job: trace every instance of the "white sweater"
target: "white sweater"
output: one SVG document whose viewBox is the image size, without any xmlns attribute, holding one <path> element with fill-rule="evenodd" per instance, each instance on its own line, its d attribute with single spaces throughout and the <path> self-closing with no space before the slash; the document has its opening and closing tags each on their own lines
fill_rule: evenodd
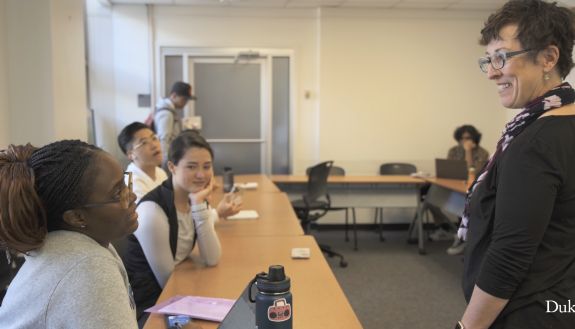
<svg viewBox="0 0 575 329">
<path fill-rule="evenodd" d="M 126 171 L 132 172 L 133 186 L 133 192 L 136 194 L 137 198 L 136 202 L 140 202 L 138 201 L 149 192 L 161 184 L 165 180 L 168 178 L 164 170 L 158 167 L 156 167 L 155 173 L 156 179 L 154 180 L 132 162 L 127 166 Z"/>
<path fill-rule="evenodd" d="M 178 234 L 175 260 L 172 255 L 169 238 L 169 227 L 167 215 L 158 204 L 152 201 L 144 201 L 138 205 L 137 209 L 139 226 L 134 234 L 138 240 L 144 252 L 146 258 L 160 286 L 164 287 L 175 266 L 192 255 L 194 232 L 197 228 L 197 243 L 199 248 L 201 261 L 208 266 L 213 266 L 218 263 L 221 255 L 221 246 L 213 224 L 218 220 L 218 215 L 216 210 L 205 205 L 193 206 L 189 213 L 177 212 L 178 226 Z"/>
<path fill-rule="evenodd" d="M 104 248 L 93 239 L 81 233 L 60 230 L 48 233 L 45 243 L 41 248 L 30 253 L 24 264 L 11 284 L 0 308 L 0 328 L 5 329 L 77 328 L 90 329 L 100 329 L 109 328 L 128 329 L 137 328 L 135 305 L 131 296 L 131 290 L 123 264 L 113 247 Z"/>
</svg>

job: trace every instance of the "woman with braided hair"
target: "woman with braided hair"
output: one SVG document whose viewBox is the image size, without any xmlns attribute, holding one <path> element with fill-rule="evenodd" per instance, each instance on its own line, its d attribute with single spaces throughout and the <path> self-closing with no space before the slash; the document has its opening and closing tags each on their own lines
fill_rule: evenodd
<svg viewBox="0 0 575 329">
<path fill-rule="evenodd" d="M 569 83 L 563 81 L 573 67 L 572 55 L 575 36 L 575 15 L 570 9 L 540 0 L 511 0 L 489 17 L 482 30 L 480 43 L 486 47 L 485 57 L 479 59 L 479 67 L 493 83 L 502 105 L 507 108 L 522 109 L 507 125 L 494 154 L 477 176 L 469 191 L 458 236 L 466 241 L 463 282 L 464 295 L 469 304 L 456 328 L 477 329 L 575 329 L 575 311 L 572 306 L 575 296 L 575 91 Z"/>
<path fill-rule="evenodd" d="M 30 145 L 20 146 L 11 145 L 5 150 L 0 151 L 0 248 L 25 254 L 26 261 L 10 285 L 0 308 L 0 327 L 4 329 L 19 328 L 137 328 L 133 298 L 125 269 L 111 242 L 135 231 L 138 225 L 135 209 L 135 196 L 131 191 L 131 186 L 124 183 L 126 175 L 130 177 L 110 155 L 96 147 L 80 141 L 64 140 L 36 148 Z"/>
</svg>

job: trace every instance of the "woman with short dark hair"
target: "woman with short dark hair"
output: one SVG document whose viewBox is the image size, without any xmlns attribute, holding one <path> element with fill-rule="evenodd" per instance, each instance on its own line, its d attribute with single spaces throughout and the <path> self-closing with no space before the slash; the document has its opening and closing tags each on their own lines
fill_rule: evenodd
<svg viewBox="0 0 575 329">
<path fill-rule="evenodd" d="M 469 169 L 474 170 L 480 170 L 482 166 L 486 163 L 489 157 L 489 153 L 483 148 L 479 144 L 481 140 L 481 134 L 473 125 L 463 125 L 454 130 L 454 138 L 458 144 L 449 150 L 447 158 L 455 160 L 466 160 Z"/>
<path fill-rule="evenodd" d="M 0 327 L 4 329 L 17 328 L 137 328 L 134 303 L 125 269 L 111 242 L 135 231 L 138 226 L 135 201 L 130 185 L 125 185 L 125 174 L 118 163 L 108 154 L 94 146 L 78 141 L 67 140 L 53 143 L 40 148 L 10 145 L 8 149 L 0 151 L 0 247 L 25 254 L 26 260 L 9 287 L 0 309 Z"/>
<path fill-rule="evenodd" d="M 562 80 L 567 76 L 573 65 L 572 57 L 575 34 L 575 19 L 572 10 L 539 0 L 511 0 L 489 17 L 482 31 L 481 44 L 486 46 L 486 56 L 479 60 L 480 68 L 495 85 L 503 107 L 523 110 L 507 124 L 493 156 L 477 177 L 468 194 L 466 206 L 458 234 L 466 240 L 463 286 L 468 305 L 457 327 L 471 329 L 481 328 L 562 329 L 575 328 L 575 316 L 569 313 L 575 291 L 575 90 Z"/>
</svg>

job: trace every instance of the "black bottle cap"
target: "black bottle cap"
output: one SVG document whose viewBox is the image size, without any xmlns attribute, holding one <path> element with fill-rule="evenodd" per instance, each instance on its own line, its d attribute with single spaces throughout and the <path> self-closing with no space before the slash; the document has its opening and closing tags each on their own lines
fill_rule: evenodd
<svg viewBox="0 0 575 329">
<path fill-rule="evenodd" d="M 259 291 L 265 293 L 279 293 L 288 292 L 290 288 L 290 278 L 285 275 L 284 267 L 281 265 L 273 265 L 269 267 L 269 274 L 259 274 L 257 280 L 257 286 Z"/>
</svg>

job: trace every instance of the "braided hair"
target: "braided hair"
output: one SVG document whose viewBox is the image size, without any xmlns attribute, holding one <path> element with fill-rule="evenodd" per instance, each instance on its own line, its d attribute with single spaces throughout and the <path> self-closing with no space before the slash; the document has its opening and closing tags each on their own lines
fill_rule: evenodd
<svg viewBox="0 0 575 329">
<path fill-rule="evenodd" d="M 0 247 L 6 248 L 22 252 L 26 252 L 40 247 L 49 231 L 60 229 L 62 225 L 64 212 L 77 207 L 86 202 L 88 195 L 86 188 L 86 172 L 90 170 L 90 164 L 101 149 L 78 140 L 64 140 L 49 144 L 40 148 L 36 148 L 29 144 L 17 146 L 11 145 L 5 150 L 0 151 Z"/>
</svg>

